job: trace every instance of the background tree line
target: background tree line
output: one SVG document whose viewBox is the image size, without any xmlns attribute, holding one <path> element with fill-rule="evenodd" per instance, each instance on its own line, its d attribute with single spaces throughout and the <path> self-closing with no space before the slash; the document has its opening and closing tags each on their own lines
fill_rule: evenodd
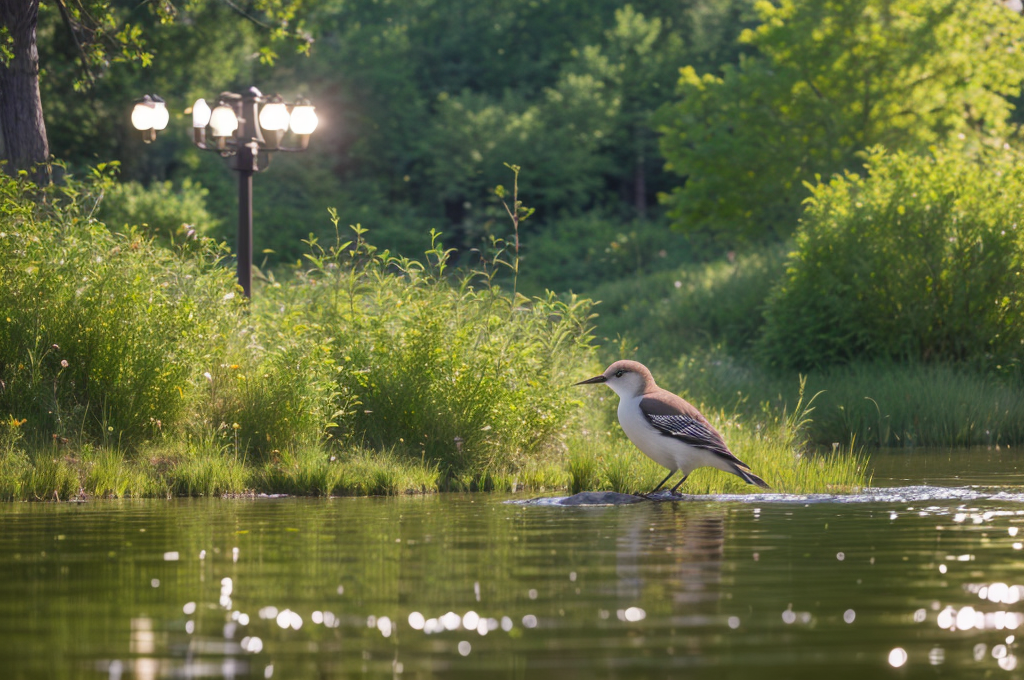
<svg viewBox="0 0 1024 680">
<path fill-rule="evenodd" d="M 938 174 L 975 168 L 965 175 L 972 183 L 1001 175 L 1017 161 L 1024 24 L 1013 4 L 984 0 L 256 0 L 248 5 L 205 0 L 180 7 L 97 0 L 39 5 L 38 45 L 41 95 L 51 154 L 79 169 L 111 158 L 121 161 L 121 180 L 138 183 L 110 192 L 104 216 L 112 227 L 144 222 L 159 232 L 186 221 L 230 241 L 235 210 L 234 178 L 221 159 L 192 149 L 186 108 L 197 97 L 256 84 L 266 93 L 309 95 L 323 120 L 308 154 L 275 157 L 272 170 L 256 180 L 256 246 L 270 264 L 296 261 L 304 248 L 300 239 L 328 232 L 327 207 L 336 207 L 341 221 L 367 227 L 376 244 L 413 255 L 427 247 L 431 227 L 444 233 L 445 245 L 457 248 L 463 264 L 489 236 L 506 236 L 508 228 L 493 187 L 507 180 L 506 161 L 524 168 L 519 188 L 537 215 L 525 224 L 522 278 L 526 291 L 594 291 L 599 284 L 638 278 L 691 263 L 809 243 L 800 224 L 824 212 L 803 211 L 835 174 L 870 177 L 866 160 L 885 152 L 901 154 L 899 164 L 940 160 Z M 126 122 L 134 98 L 148 91 L 161 94 L 171 104 L 172 126 L 149 148 L 135 138 Z M 956 232 L 948 223 L 930 226 L 932 204 L 904 200 L 920 217 L 889 218 L 887 203 L 871 207 L 888 228 Z M 782 287 L 782 267 L 766 268 L 767 280 L 752 283 L 742 314 L 760 319 L 773 286 Z M 844 295 L 875 295 L 845 283 L 829 289 L 830 302 L 821 309 L 845 310 Z M 764 335 L 762 320 L 722 323 L 743 330 L 745 348 Z M 961 182 L 919 170 L 935 186 L 949 186 L 946 198 L 966 195 Z M 870 348 L 890 345 L 861 337 L 842 360 L 854 360 Z M 861 184 L 851 181 L 847 201 L 858 211 Z M 948 261 L 940 254 L 932 278 L 942 281 Z M 978 286 L 962 295 L 1000 293 L 999 286 Z M 810 356 L 780 361 L 792 366 L 822 363 Z M 109 18 L 90 29 L 88 8 Z M 814 241 L 818 253 L 835 252 L 832 242 Z M 892 198 L 906 193 L 897 185 L 877 193 Z M 891 185 L 902 180 L 892 171 L 876 178 Z M 826 313 L 814 327 L 837 328 Z M 713 342 L 728 340 L 715 331 L 701 330 Z M 6 69 L 16 65 L 20 56 L 6 52 Z M 999 216 L 984 233 L 1003 229 Z M 945 356 L 923 348 L 919 357 Z"/>
</svg>

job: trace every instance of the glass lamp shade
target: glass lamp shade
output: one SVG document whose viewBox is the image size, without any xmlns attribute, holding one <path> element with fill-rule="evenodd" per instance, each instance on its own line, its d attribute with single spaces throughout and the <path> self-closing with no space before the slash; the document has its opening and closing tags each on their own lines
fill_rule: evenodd
<svg viewBox="0 0 1024 680">
<path fill-rule="evenodd" d="M 270 131 L 287 131 L 289 124 L 289 115 L 286 105 L 281 102 L 271 102 L 263 106 L 260 112 L 259 119 L 260 126 L 265 130 Z"/>
<path fill-rule="evenodd" d="M 164 130 L 169 122 L 169 114 L 164 101 L 155 101 L 152 116 L 152 128 L 155 130 Z"/>
<path fill-rule="evenodd" d="M 209 123 L 213 131 L 214 137 L 229 137 L 238 127 L 238 120 L 232 108 L 222 104 L 213 109 Z"/>
<path fill-rule="evenodd" d="M 192 111 L 193 128 L 204 128 L 210 123 L 211 117 L 211 110 L 205 100 L 200 98 L 193 104 Z"/>
<path fill-rule="evenodd" d="M 154 128 L 155 108 L 152 101 L 143 100 L 135 104 L 131 116 L 131 122 L 134 128 L 140 131 L 146 131 Z"/>
<path fill-rule="evenodd" d="M 291 130 L 298 135 L 309 135 L 316 129 L 318 122 L 313 106 L 307 105 L 296 105 L 291 112 Z"/>
</svg>

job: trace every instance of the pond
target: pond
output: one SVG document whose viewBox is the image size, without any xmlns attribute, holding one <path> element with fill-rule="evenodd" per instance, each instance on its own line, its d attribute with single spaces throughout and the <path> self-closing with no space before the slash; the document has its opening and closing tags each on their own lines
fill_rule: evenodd
<svg viewBox="0 0 1024 680">
<path fill-rule="evenodd" d="M 485 494 L 327 500 L 284 498 L 10 504 L 0 506 L 0 667 L 5 678 L 340 678 L 363 674 L 379 677 L 660 678 L 926 677 L 952 675 L 1015 677 L 1024 670 L 1018 638 L 1024 639 L 1024 473 L 1017 451 L 918 452 L 875 454 L 873 492 L 840 499 L 761 496 L 598 507 L 509 504 L 508 497 Z"/>
</svg>

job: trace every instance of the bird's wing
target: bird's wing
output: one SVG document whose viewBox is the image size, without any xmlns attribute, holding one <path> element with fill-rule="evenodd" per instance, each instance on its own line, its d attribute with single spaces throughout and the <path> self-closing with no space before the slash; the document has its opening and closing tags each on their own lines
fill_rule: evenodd
<svg viewBox="0 0 1024 680">
<path fill-rule="evenodd" d="M 669 401 L 664 398 L 656 400 L 646 398 L 640 401 L 640 408 L 648 422 L 663 435 L 671 437 L 691 446 L 707 450 L 735 463 L 743 464 L 729 449 L 722 437 L 693 406 L 672 394 L 676 398 Z"/>
</svg>

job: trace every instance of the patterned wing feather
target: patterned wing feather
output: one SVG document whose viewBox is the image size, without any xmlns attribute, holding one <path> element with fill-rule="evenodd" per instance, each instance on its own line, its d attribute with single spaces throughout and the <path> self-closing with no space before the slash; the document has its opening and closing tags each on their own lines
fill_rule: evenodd
<svg viewBox="0 0 1024 680">
<path fill-rule="evenodd" d="M 694 447 L 706 449 L 735 462 L 740 462 L 730 451 L 719 433 L 712 428 L 706 421 L 681 414 L 675 415 L 661 415 L 645 414 L 649 422 L 664 435 L 670 436 Z"/>
</svg>

